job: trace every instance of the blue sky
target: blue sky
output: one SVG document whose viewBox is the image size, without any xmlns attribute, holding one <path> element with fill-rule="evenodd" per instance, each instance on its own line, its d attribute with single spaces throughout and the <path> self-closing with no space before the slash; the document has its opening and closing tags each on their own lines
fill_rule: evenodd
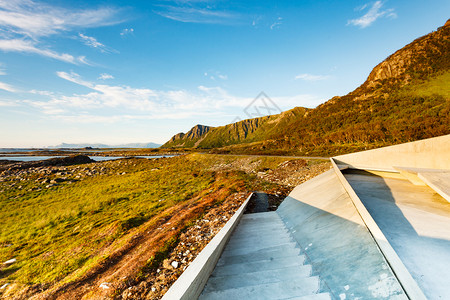
<svg viewBox="0 0 450 300">
<path fill-rule="evenodd" d="M 197 123 L 213 126 L 223 125 L 239 119 L 247 118 L 246 109 L 262 91 L 277 109 L 286 110 L 297 106 L 314 107 L 336 95 L 344 95 L 361 84 L 375 65 L 411 41 L 442 26 L 449 16 L 450 4 L 449 0 L 423 1 L 211 1 L 169 1 L 76 1 L 0 0 L 0 147 L 39 147 L 67 143 L 98 143 L 165 142 L 174 134 L 188 130 Z"/>
</svg>

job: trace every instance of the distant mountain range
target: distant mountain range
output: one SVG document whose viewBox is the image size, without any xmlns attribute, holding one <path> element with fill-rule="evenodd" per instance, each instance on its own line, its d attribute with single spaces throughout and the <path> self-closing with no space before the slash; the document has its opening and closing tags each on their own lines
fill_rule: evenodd
<svg viewBox="0 0 450 300">
<path fill-rule="evenodd" d="M 132 143 L 115 145 L 99 144 L 74 144 L 62 143 L 58 145 L 49 147 L 50 148 L 84 148 L 88 147 L 95 148 L 157 148 L 161 146 L 161 144 L 151 143 Z"/>
<path fill-rule="evenodd" d="M 298 107 L 279 114 L 246 120 L 219 127 L 211 127 L 198 124 L 185 134 L 181 133 L 174 136 L 161 147 L 166 148 L 188 148 L 209 149 L 213 152 L 220 153 L 271 154 L 314 155 L 333 155 L 450 134 L 450 20 L 437 30 L 414 41 L 391 55 L 372 70 L 364 83 L 352 92 L 344 96 L 337 96 L 313 109 Z"/>
</svg>

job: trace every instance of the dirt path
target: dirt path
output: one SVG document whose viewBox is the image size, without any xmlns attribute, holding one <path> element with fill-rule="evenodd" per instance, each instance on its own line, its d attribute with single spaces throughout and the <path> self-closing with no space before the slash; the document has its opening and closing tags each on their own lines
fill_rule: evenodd
<svg viewBox="0 0 450 300">
<path fill-rule="evenodd" d="M 101 299 L 108 296 L 114 290 L 119 289 L 128 281 L 133 279 L 145 264 L 166 241 L 173 237 L 191 220 L 196 218 L 206 207 L 211 205 L 215 199 L 213 194 L 210 198 L 200 202 L 196 201 L 199 199 L 193 199 L 187 203 L 170 208 L 161 215 L 172 216 L 167 218 L 162 218 L 151 224 L 144 229 L 137 232 L 125 246 L 111 254 L 106 263 L 99 265 L 95 267 L 79 280 L 50 290 L 45 293 L 39 295 L 33 299 L 77 299 L 90 298 Z"/>
</svg>

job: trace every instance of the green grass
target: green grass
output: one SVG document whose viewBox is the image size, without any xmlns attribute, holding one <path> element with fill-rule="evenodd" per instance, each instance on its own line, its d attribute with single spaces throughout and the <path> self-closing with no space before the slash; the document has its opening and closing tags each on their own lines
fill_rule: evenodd
<svg viewBox="0 0 450 300">
<path fill-rule="evenodd" d="M 450 100 L 450 71 L 448 71 L 431 78 L 426 81 L 412 86 L 408 86 L 403 89 L 402 93 L 411 93 L 417 96 L 424 97 L 430 97 L 438 95 L 443 96 L 446 100 Z"/>
<path fill-rule="evenodd" d="M 126 160 L 121 164 L 113 163 L 112 174 L 90 178 L 78 182 L 36 192 L 21 192 L 29 189 L 35 184 L 33 178 L 20 183 L 21 189 L 5 187 L 8 182 L 2 182 L 3 192 L 0 197 L 2 209 L 0 213 L 1 224 L 0 239 L 0 262 L 15 257 L 18 262 L 11 267 L 19 268 L 7 278 L 28 283 L 48 282 L 59 279 L 86 264 L 98 259 L 96 252 L 114 242 L 132 228 L 141 225 L 165 209 L 188 199 L 209 187 L 214 181 L 214 174 L 201 171 L 201 166 L 192 162 L 187 164 L 185 156 L 171 159 L 153 161 L 145 160 Z M 119 172 L 128 172 L 124 175 L 115 175 Z M 1 273 L 8 273 L 7 269 Z"/>
<path fill-rule="evenodd" d="M 226 189 L 223 197 L 236 191 L 273 188 L 273 184 L 256 180 L 256 176 L 232 166 L 221 175 L 213 167 L 221 164 L 228 163 L 238 166 L 244 161 L 253 160 L 258 161 L 257 168 L 275 168 L 287 158 L 252 158 L 215 155 L 192 154 L 183 156 L 157 160 L 137 159 L 129 159 L 85 165 L 80 167 L 104 166 L 109 169 L 108 174 L 89 177 L 74 183 L 65 182 L 56 187 L 45 188 L 43 184 L 36 182 L 40 175 L 34 174 L 30 175 L 24 180 L 14 180 L 10 178 L 0 183 L 0 221 L 0 263 L 15 257 L 18 261 L 9 267 L 0 270 L 0 284 L 7 282 L 14 282 L 26 284 L 41 284 L 72 281 L 79 278 L 94 266 L 108 259 L 108 255 L 128 242 L 133 230 L 162 218 L 165 210 L 197 196 L 200 198 L 215 190 Z M 71 177 L 77 174 L 76 166 L 66 167 L 74 173 Z M 164 248 L 158 252 L 165 253 Z M 159 254 L 157 261 L 162 260 Z M 150 261 L 149 266 L 156 264 Z"/>
</svg>

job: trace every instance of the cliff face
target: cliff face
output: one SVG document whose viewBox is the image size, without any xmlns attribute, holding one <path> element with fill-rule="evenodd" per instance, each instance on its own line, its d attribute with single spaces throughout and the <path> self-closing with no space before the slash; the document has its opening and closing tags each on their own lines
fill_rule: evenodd
<svg viewBox="0 0 450 300">
<path fill-rule="evenodd" d="M 192 140 L 197 139 L 201 137 L 208 132 L 212 127 L 207 126 L 203 125 L 195 125 L 191 130 L 186 133 L 184 137 L 189 140 Z"/>
<path fill-rule="evenodd" d="M 360 99 L 367 99 L 368 97 L 380 95 L 380 92 L 384 92 L 396 88 L 400 88 L 416 80 L 422 80 L 433 74 L 450 69 L 450 20 L 441 27 L 438 30 L 417 39 L 391 55 L 373 69 L 364 83 L 352 93 Z"/>
<path fill-rule="evenodd" d="M 190 130 L 186 133 L 179 133 L 175 135 L 166 143 L 162 146 L 163 148 L 170 147 L 191 147 L 200 139 L 210 131 L 213 127 L 197 124 L 199 125 L 196 125 Z"/>
<path fill-rule="evenodd" d="M 163 148 L 172 147 L 186 147 L 213 148 L 245 142 L 252 142 L 264 140 L 277 136 L 280 131 L 280 127 L 290 124 L 307 115 L 311 109 L 296 107 L 296 108 L 274 115 L 245 120 L 219 127 L 211 127 L 199 125 L 194 126 L 189 132 L 185 134 L 181 133 L 174 135 L 167 143 L 162 146 Z"/>
</svg>

